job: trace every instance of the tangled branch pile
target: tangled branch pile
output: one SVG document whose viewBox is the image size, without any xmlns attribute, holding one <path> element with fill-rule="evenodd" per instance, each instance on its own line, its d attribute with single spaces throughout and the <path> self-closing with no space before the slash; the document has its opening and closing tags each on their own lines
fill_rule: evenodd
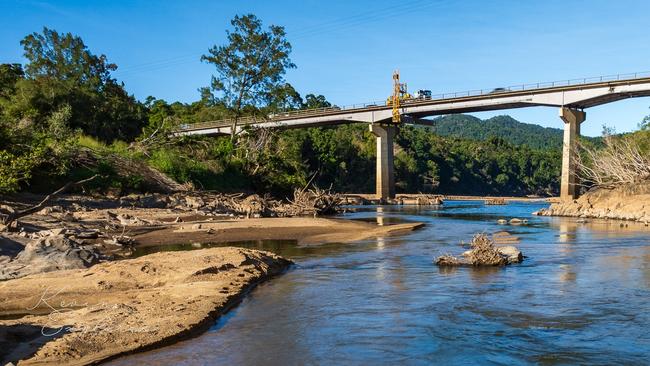
<svg viewBox="0 0 650 366">
<path fill-rule="evenodd" d="M 521 259 L 521 253 L 512 247 L 496 248 L 493 240 L 490 239 L 488 235 L 482 233 L 474 235 L 470 244 L 471 249 L 463 254 L 464 258 L 460 258 L 449 255 L 444 255 L 437 258 L 435 264 L 442 266 L 500 266 L 512 263 L 518 263 Z"/>
<path fill-rule="evenodd" d="M 494 242 L 485 234 L 477 234 L 472 238 L 471 249 L 467 256 L 468 261 L 473 265 L 483 265 L 494 266 L 505 265 L 507 261 L 494 246 Z"/>
<path fill-rule="evenodd" d="M 169 197 L 168 202 L 162 202 L 162 207 L 189 210 L 208 215 L 217 214 L 231 214 L 244 215 L 248 218 L 253 217 L 273 217 L 304 216 L 309 215 L 316 216 L 333 214 L 337 213 L 343 203 L 342 195 L 332 193 L 328 190 L 314 188 L 310 189 L 295 189 L 293 199 L 284 202 L 276 200 L 267 194 L 263 196 L 255 194 L 246 196 L 242 193 L 238 194 L 205 193 L 177 194 Z"/>
<path fill-rule="evenodd" d="M 643 152 L 638 143 L 633 140 L 623 137 L 617 137 L 606 135 L 604 138 L 604 147 L 600 149 L 595 148 L 581 144 L 579 144 L 576 164 L 579 176 L 583 184 L 594 185 L 601 187 L 612 187 L 623 184 L 630 183 L 637 183 L 643 180 L 650 179 L 650 155 Z"/>
<path fill-rule="evenodd" d="M 315 187 L 312 189 L 295 189 L 293 199 L 289 200 L 289 204 L 284 206 L 281 210 L 288 216 L 312 215 L 315 216 L 336 214 L 339 211 L 344 199 L 342 195 L 336 193 L 332 193 L 330 188 L 326 190 Z"/>
</svg>

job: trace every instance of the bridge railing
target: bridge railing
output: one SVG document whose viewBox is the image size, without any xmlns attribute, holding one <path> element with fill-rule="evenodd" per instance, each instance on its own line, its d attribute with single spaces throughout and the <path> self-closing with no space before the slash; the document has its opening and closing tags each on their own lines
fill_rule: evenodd
<svg viewBox="0 0 650 366">
<path fill-rule="evenodd" d="M 504 87 L 485 89 L 480 89 L 458 92 L 436 94 L 426 101 L 489 95 L 497 95 L 503 93 L 534 90 L 558 87 L 565 87 L 596 83 L 650 78 L 650 71 L 642 72 L 611 75 L 583 78 L 556 81 L 524 84 L 520 84 Z M 282 112 L 278 112 L 265 117 L 254 116 L 250 117 L 242 117 L 237 121 L 238 125 L 249 125 L 266 122 L 280 121 L 288 118 L 305 117 L 330 113 L 334 114 L 341 111 L 362 109 L 379 106 L 386 106 L 386 101 L 384 100 L 349 105 L 297 110 Z M 194 130 L 210 128 L 226 127 L 232 125 L 235 119 L 223 119 L 225 120 L 203 122 L 183 125 L 180 126 L 181 130 Z"/>
<path fill-rule="evenodd" d="M 480 89 L 467 91 L 437 94 L 432 96 L 432 100 L 448 99 L 472 96 L 478 96 L 505 93 L 506 92 L 526 91 L 538 89 L 543 89 L 557 87 L 563 87 L 597 83 L 648 78 L 650 77 L 650 71 L 642 72 L 621 74 L 582 78 L 545 82 L 513 85 L 509 86 L 487 89 Z"/>
</svg>

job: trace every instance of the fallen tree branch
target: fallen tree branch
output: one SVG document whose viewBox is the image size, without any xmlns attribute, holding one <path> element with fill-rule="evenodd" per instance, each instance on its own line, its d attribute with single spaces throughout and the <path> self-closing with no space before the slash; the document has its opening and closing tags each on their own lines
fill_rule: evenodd
<svg viewBox="0 0 650 366">
<path fill-rule="evenodd" d="M 97 174 L 93 176 L 76 182 L 67 182 L 64 186 L 53 192 L 49 194 L 40 202 L 36 205 L 31 207 L 24 210 L 11 212 L 2 220 L 2 224 L 6 226 L 7 228 L 11 226 L 12 223 L 18 219 L 35 213 L 41 210 L 46 207 L 53 198 L 62 193 L 73 187 L 89 182 L 95 179 L 100 176 Z"/>
</svg>

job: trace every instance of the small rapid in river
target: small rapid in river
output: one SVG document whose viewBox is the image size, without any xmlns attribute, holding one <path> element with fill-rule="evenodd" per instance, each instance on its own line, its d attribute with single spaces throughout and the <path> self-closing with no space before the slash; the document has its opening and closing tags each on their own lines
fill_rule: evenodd
<svg viewBox="0 0 650 366">
<path fill-rule="evenodd" d="M 113 360 L 110 365 L 279 365 L 330 364 L 587 364 L 591 365 L 648 364 L 650 353 L 650 231 L 640 224 L 592 220 L 584 224 L 573 218 L 534 217 L 530 213 L 548 205 L 544 203 L 510 203 L 504 206 L 484 206 L 482 202 L 458 201 L 445 203 L 444 207 L 387 206 L 361 207 L 343 217 L 376 222 L 385 225 L 407 221 L 425 222 L 426 227 L 406 235 L 373 239 L 356 243 L 301 247 L 290 241 L 244 242 L 236 244 L 250 248 L 270 250 L 294 260 L 298 264 L 287 273 L 257 287 L 243 301 L 203 335 L 165 348 Z M 468 241 L 477 231 L 491 234 L 502 231 L 519 238 L 518 248 L 528 257 L 523 263 L 501 268 L 437 268 L 431 261 L 440 254 L 461 254 L 460 241 Z M 528 218 L 528 225 L 498 225 L 497 219 Z M 185 244 L 165 249 L 192 249 Z"/>
</svg>

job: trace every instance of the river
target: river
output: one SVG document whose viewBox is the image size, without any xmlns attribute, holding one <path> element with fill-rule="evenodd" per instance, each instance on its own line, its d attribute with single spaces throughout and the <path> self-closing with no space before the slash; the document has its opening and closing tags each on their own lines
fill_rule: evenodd
<svg viewBox="0 0 650 366">
<path fill-rule="evenodd" d="M 484 206 L 481 202 L 457 201 L 445 203 L 444 208 L 401 206 L 362 207 L 343 216 L 386 224 L 407 221 L 425 222 L 426 226 L 407 235 L 374 239 L 352 244 L 331 244 L 315 247 L 299 247 L 291 242 L 271 242 L 241 243 L 248 247 L 272 250 L 295 260 L 297 264 L 287 273 L 257 287 L 238 306 L 223 317 L 206 334 L 171 346 L 114 360 L 110 365 L 239 365 L 374 364 L 586 364 L 590 365 L 649 364 L 650 355 L 650 231 L 639 224 L 597 221 L 582 223 L 573 218 L 536 217 L 529 214 L 548 204 L 538 203 L 513 203 L 503 206 Z M 469 241 L 476 232 L 492 233 L 504 230 L 520 239 L 518 246 L 527 257 L 523 263 L 502 268 L 477 269 L 469 268 L 441 269 L 432 264 L 436 256 L 448 253 L 457 255 L 465 251 L 458 242 Z M 528 225 L 498 225 L 498 218 L 528 218 Z"/>
</svg>

